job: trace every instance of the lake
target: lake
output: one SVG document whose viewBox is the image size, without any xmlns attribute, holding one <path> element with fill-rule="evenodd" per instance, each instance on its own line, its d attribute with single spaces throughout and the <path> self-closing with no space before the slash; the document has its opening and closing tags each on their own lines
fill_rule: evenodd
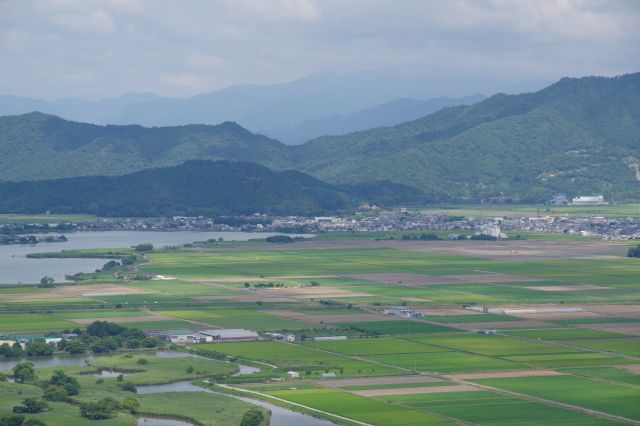
<svg viewBox="0 0 640 426">
<path fill-rule="evenodd" d="M 53 277 L 57 283 L 64 281 L 64 276 L 74 274 L 78 272 L 92 272 L 102 267 L 107 260 L 103 259 L 32 259 L 26 258 L 27 253 L 35 253 L 79 249 L 112 248 L 127 248 L 140 243 L 150 243 L 159 248 L 166 246 L 176 245 L 221 238 L 227 241 L 246 241 L 252 239 L 265 238 L 276 233 L 220 232 L 186 231 L 99 231 L 95 232 L 77 232 L 65 234 L 69 241 L 62 243 L 43 243 L 28 246 L 18 245 L 0 245 L 0 284 L 37 283 L 45 275 Z"/>
</svg>

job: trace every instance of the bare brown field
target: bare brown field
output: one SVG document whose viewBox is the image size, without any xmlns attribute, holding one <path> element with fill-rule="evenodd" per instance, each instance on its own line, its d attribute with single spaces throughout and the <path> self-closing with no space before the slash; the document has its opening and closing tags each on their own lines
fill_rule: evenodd
<svg viewBox="0 0 640 426">
<path fill-rule="evenodd" d="M 287 297 L 268 297 L 255 294 L 249 294 L 247 295 L 230 295 L 208 296 L 196 296 L 191 298 L 198 300 L 206 301 L 207 300 L 226 300 L 236 302 L 256 302 L 260 301 L 279 302 L 295 302 L 299 300 L 293 298 Z"/>
<path fill-rule="evenodd" d="M 276 288 L 258 289 L 254 291 L 258 294 L 268 296 L 281 296 L 305 299 L 309 298 L 326 297 L 332 298 L 341 297 L 369 297 L 373 295 L 367 293 L 359 292 L 355 292 L 334 287 L 296 287 L 288 288 Z"/>
<path fill-rule="evenodd" d="M 415 310 L 429 316 L 446 316 L 469 315 L 469 316 L 482 314 L 480 312 L 467 310 L 462 308 L 442 307 L 411 307 Z"/>
<path fill-rule="evenodd" d="M 585 307 L 588 311 L 601 314 L 608 315 L 640 316 L 640 304 L 626 305 L 616 305 L 605 304 L 601 305 L 590 305 Z"/>
<path fill-rule="evenodd" d="M 631 364 L 627 365 L 618 365 L 614 367 L 619 368 L 627 371 L 633 374 L 637 374 L 640 375 L 640 364 Z"/>
<path fill-rule="evenodd" d="M 637 323 L 598 323 L 596 324 L 580 324 L 575 326 L 582 328 L 588 328 L 611 332 L 616 333 L 623 334 L 640 337 L 640 325 Z"/>
<path fill-rule="evenodd" d="M 563 373 L 552 370 L 521 370 L 519 371 L 486 372 L 474 373 L 465 373 L 444 375 L 444 377 L 454 380 L 467 380 L 480 379 L 503 378 L 532 377 L 552 376 L 563 375 Z"/>
<path fill-rule="evenodd" d="M 9 302 L 13 303 L 18 302 L 30 302 L 53 301 L 70 301 L 77 300 L 81 299 L 78 297 L 50 292 L 42 293 L 24 293 L 4 294 L 0 294 L 0 302 Z"/>
<path fill-rule="evenodd" d="M 126 323 L 145 322 L 162 321 L 174 319 L 173 318 L 160 315 L 152 315 L 150 316 L 124 317 L 114 317 L 102 318 L 98 317 L 94 318 L 90 318 L 70 319 L 69 321 L 82 325 L 86 325 L 90 324 L 95 321 L 105 321 L 115 323 Z"/>
<path fill-rule="evenodd" d="M 254 277 L 239 277 L 217 278 L 195 278 L 188 280 L 193 282 L 212 283 L 227 283 L 250 282 L 262 282 L 271 280 L 275 281 L 279 280 L 292 279 L 305 279 L 328 278 L 334 278 L 338 275 L 288 275 L 286 276 L 276 276 Z"/>
<path fill-rule="evenodd" d="M 601 286 L 589 284 L 582 284 L 580 285 L 570 285 L 546 286 L 528 286 L 523 288 L 541 291 L 552 292 L 570 292 L 574 291 L 597 290 L 604 290 L 611 289 L 608 287 Z"/>
<path fill-rule="evenodd" d="M 595 318 L 605 316 L 602 314 L 586 311 L 581 312 L 566 312 L 544 313 L 533 313 L 511 314 L 510 315 L 518 318 L 529 319 L 544 319 L 548 320 L 561 319 L 568 319 Z"/>
<path fill-rule="evenodd" d="M 137 288 L 111 284 L 95 284 L 91 285 L 74 285 L 57 287 L 51 292 L 60 294 L 89 297 L 87 296 L 104 296 L 119 295 L 142 294 L 149 293 L 148 291 Z"/>
<path fill-rule="evenodd" d="M 410 376 L 375 377 L 367 378 L 363 378 L 343 379 L 319 381 L 319 384 L 331 387 L 360 386 L 375 385 L 400 384 L 425 383 L 430 382 L 438 382 L 443 381 L 438 378 L 426 375 L 412 375 Z"/>
<path fill-rule="evenodd" d="M 463 284 L 476 283 L 494 283 L 517 282 L 531 282 L 540 281 L 540 278 L 535 278 L 516 275 L 497 273 L 458 275 L 436 276 L 406 272 L 399 272 L 395 273 L 384 273 L 354 274 L 344 275 L 347 277 L 369 280 L 389 284 L 399 284 L 412 286 L 423 285 Z"/>
<path fill-rule="evenodd" d="M 447 277 L 449 278 L 457 280 L 461 283 L 495 283 L 518 282 L 522 282 L 541 281 L 537 278 L 510 274 L 496 273 L 488 273 L 486 274 L 456 275 L 451 275 Z"/>
<path fill-rule="evenodd" d="M 350 392 L 358 395 L 365 396 L 395 395 L 404 394 L 423 394 L 444 393 L 457 392 L 480 391 L 486 390 L 482 388 L 467 384 L 461 384 L 459 385 L 452 385 L 423 387 L 382 389 L 355 390 Z"/>
</svg>

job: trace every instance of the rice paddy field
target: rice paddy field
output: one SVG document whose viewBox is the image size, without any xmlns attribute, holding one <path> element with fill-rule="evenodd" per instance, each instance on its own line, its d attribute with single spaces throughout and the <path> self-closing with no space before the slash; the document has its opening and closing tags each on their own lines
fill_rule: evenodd
<svg viewBox="0 0 640 426">
<path fill-rule="evenodd" d="M 280 246 L 253 242 L 153 250 L 136 268 L 159 279 L 124 280 L 99 272 L 84 281 L 47 288 L 25 285 L 0 285 L 0 335 L 4 340 L 49 336 L 86 327 L 98 319 L 149 332 L 172 329 L 200 330 L 240 328 L 259 332 L 259 341 L 191 344 L 178 347 L 210 358 L 150 358 L 142 367 L 138 360 L 149 356 L 136 351 L 95 359 L 92 366 L 107 370 L 138 371 L 126 379 L 137 385 L 207 379 L 206 385 L 217 391 L 258 399 L 347 425 L 589 425 L 640 424 L 640 260 L 625 257 L 626 245 L 596 240 L 534 238 L 520 241 L 472 242 L 376 240 L 370 236 L 322 236 L 318 239 Z M 172 401 L 194 408 L 212 396 L 178 392 L 174 395 L 136 395 L 144 410 L 160 410 Z M 236 424 L 243 408 L 226 399 L 217 402 L 227 424 Z M 2 414 L 19 398 L 6 381 L 0 384 Z M 69 415 L 70 424 L 79 424 L 67 404 L 56 402 L 50 424 L 61 424 L 58 416 Z M 262 370 L 250 376 L 234 376 L 240 363 Z M 126 415 L 94 424 L 131 424 L 136 416 Z M 271 333 L 295 334 L 295 342 L 274 341 Z M 389 307 L 411 310 L 414 316 L 389 315 Z M 205 414 L 196 420 L 206 424 L 225 424 L 208 419 Z M 20 385 L 23 396 L 40 391 Z"/>
</svg>

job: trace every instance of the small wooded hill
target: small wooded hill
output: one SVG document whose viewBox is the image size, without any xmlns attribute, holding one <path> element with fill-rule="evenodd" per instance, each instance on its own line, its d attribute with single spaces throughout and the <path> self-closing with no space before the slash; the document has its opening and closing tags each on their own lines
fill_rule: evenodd
<svg viewBox="0 0 640 426">
<path fill-rule="evenodd" d="M 261 165 L 243 162 L 192 160 L 179 166 L 146 170 L 122 176 L 95 176 L 25 182 L 12 182 L 0 183 L 0 211 L 18 213 L 41 213 L 47 211 L 54 213 L 87 213 L 101 216 L 130 217 L 189 215 L 244 215 L 258 212 L 281 215 L 299 214 L 304 215 L 331 213 L 354 208 L 360 203 L 369 202 L 388 205 L 410 201 L 429 201 L 419 190 L 401 185 L 384 182 L 340 187 L 323 182 L 297 171 L 275 172 Z"/>
<path fill-rule="evenodd" d="M 640 73 L 613 78 L 592 77 L 576 79 L 565 79 L 536 93 L 516 95 L 496 95 L 475 105 L 446 108 L 418 120 L 394 126 L 333 137 L 323 137 L 299 146 L 294 159 L 297 168 L 320 178 L 334 182 L 359 182 L 375 177 L 414 186 L 441 199 L 480 200 L 502 193 L 528 201 L 543 201 L 559 191 L 570 195 L 600 193 L 613 200 L 640 200 Z"/>
<path fill-rule="evenodd" d="M 178 165 L 192 159 L 228 160 L 256 162 L 283 170 L 290 165 L 288 148 L 276 140 L 252 133 L 233 122 L 226 122 L 216 126 L 198 125 L 147 128 L 135 125 L 114 125 L 102 126 L 68 121 L 55 116 L 35 112 L 17 116 L 0 117 L 0 174 L 0 180 L 13 181 L 60 178 L 90 175 L 121 175 L 148 168 Z"/>
</svg>

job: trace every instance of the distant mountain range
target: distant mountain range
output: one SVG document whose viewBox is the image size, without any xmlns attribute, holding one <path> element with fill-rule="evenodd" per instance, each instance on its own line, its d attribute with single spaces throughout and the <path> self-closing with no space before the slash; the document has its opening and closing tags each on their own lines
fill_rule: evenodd
<svg viewBox="0 0 640 426">
<path fill-rule="evenodd" d="M 296 169 L 333 184 L 358 184 L 384 180 L 416 188 L 437 201 L 478 201 L 501 195 L 530 202 L 541 202 L 560 191 L 570 196 L 582 194 L 604 194 L 607 199 L 621 201 L 640 200 L 640 73 L 611 78 L 598 77 L 566 78 L 538 92 L 518 95 L 496 95 L 472 105 L 448 107 L 414 121 L 336 136 L 324 136 L 298 146 L 288 146 L 269 138 L 254 134 L 234 123 L 211 126 L 198 125 L 152 128 L 136 126 L 98 126 L 66 121 L 54 116 L 36 113 L 0 118 L 0 180 L 32 180 L 88 175 L 119 175 L 152 167 L 175 166 L 189 159 L 236 160 L 256 162 L 277 170 Z"/>
<path fill-rule="evenodd" d="M 307 120 L 290 127 L 272 129 L 268 131 L 269 135 L 285 143 L 295 145 L 324 135 L 341 135 L 362 130 L 394 125 L 426 116 L 448 106 L 470 105 L 485 99 L 484 95 L 474 95 L 461 98 L 440 97 L 428 100 L 419 100 L 408 98 L 397 99 L 350 114 L 345 115 L 337 114 L 322 118 Z"/>
<path fill-rule="evenodd" d="M 478 95 L 462 99 L 440 98 L 424 101 L 407 98 L 426 96 L 428 92 L 400 80 L 390 82 L 375 74 L 367 73 L 336 74 L 331 73 L 320 73 L 282 84 L 235 86 L 183 99 L 163 97 L 151 93 L 127 94 L 119 97 L 92 101 L 76 98 L 48 101 L 12 96 L 0 96 L 0 115 L 17 115 L 36 111 L 56 115 L 69 120 L 98 124 L 136 124 L 146 126 L 169 126 L 195 124 L 216 124 L 227 121 L 233 121 L 252 131 L 267 135 L 288 144 L 298 144 L 322 135 L 339 134 L 387 125 L 392 125 L 417 118 L 436 111 L 445 106 L 468 104 L 483 99 Z"/>
<path fill-rule="evenodd" d="M 377 182 L 360 185 L 331 185 L 297 171 L 275 172 L 259 164 L 242 162 L 191 160 L 179 166 L 151 169 L 120 176 L 96 176 L 26 182 L 0 183 L 0 212 L 37 213 L 48 211 L 55 213 L 88 213 L 101 216 L 132 217 L 185 215 L 249 215 L 257 212 L 281 215 L 300 214 L 304 215 L 333 213 L 357 207 L 358 203 L 369 202 L 387 205 L 400 202 L 427 201 L 426 197 L 419 190 L 388 182 Z"/>
</svg>

